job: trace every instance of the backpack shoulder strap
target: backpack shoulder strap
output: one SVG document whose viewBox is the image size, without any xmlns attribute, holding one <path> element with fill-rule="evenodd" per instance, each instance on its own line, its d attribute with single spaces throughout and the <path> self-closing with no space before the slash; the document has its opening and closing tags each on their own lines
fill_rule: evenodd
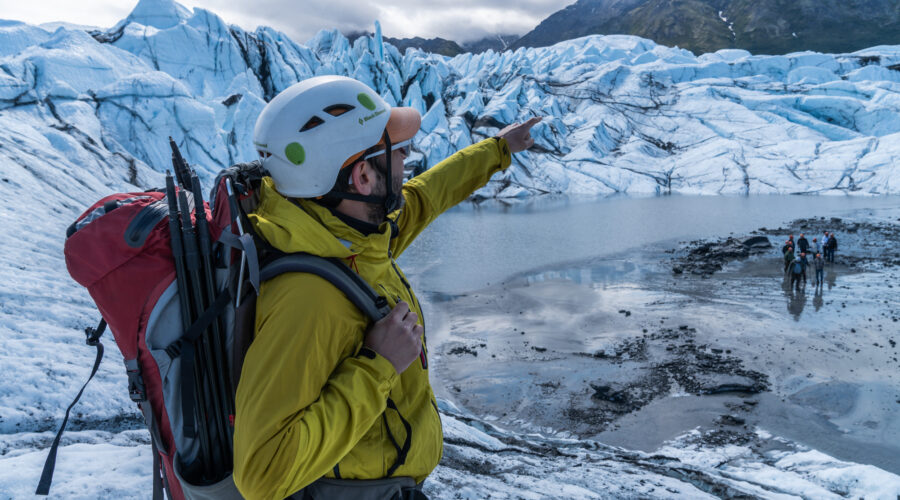
<svg viewBox="0 0 900 500">
<path fill-rule="evenodd" d="M 380 320 L 390 312 L 390 308 L 385 298 L 376 293 L 374 289 L 356 273 L 336 259 L 332 258 L 325 258 L 303 253 L 294 253 L 275 258 L 260 269 L 260 281 L 266 281 L 286 272 L 302 272 L 316 275 L 330 282 L 342 292 L 365 314 L 374 321 Z"/>
</svg>

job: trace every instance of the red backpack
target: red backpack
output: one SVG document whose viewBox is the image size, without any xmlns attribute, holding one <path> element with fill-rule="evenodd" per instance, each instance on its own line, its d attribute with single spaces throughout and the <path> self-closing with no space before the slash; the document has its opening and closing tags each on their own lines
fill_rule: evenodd
<svg viewBox="0 0 900 500">
<path fill-rule="evenodd" d="M 167 173 L 167 189 L 109 195 L 92 205 L 69 227 L 64 250 L 67 267 L 73 279 L 87 288 L 103 317 L 96 328 L 86 328 L 87 344 L 96 347 L 97 353 L 91 374 L 69 407 L 52 444 L 36 494 L 48 495 L 61 436 L 68 421 L 69 413 L 96 372 L 104 352 L 100 339 L 108 324 L 123 355 L 131 399 L 137 403 L 152 436 L 154 498 L 162 498 L 164 489 L 170 498 L 241 498 L 231 478 L 235 392 L 244 356 L 253 338 L 256 296 L 261 282 L 285 272 L 314 272 L 332 283 L 375 322 L 390 311 L 386 301 L 341 261 L 302 254 L 283 255 L 252 234 L 246 214 L 256 208 L 259 183 L 266 173 L 258 162 L 235 165 L 219 173 L 207 204 L 203 201 L 197 176 L 185 165 L 173 142 L 173 159 L 180 188 Z"/>
</svg>

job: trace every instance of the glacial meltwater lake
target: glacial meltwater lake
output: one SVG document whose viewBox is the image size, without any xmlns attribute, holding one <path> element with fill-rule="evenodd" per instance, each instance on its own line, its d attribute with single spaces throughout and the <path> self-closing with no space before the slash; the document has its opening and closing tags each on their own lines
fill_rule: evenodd
<svg viewBox="0 0 900 500">
<path fill-rule="evenodd" d="M 425 230 L 398 261 L 420 291 L 454 294 L 475 290 L 518 274 L 567 263 L 607 256 L 663 241 L 723 237 L 733 232 L 736 238 L 760 227 L 775 228 L 795 219 L 814 217 L 853 217 L 861 211 L 900 223 L 900 197 L 765 195 L 740 197 L 724 196 L 713 197 L 672 195 L 655 197 L 557 198 L 548 196 L 507 202 L 490 200 L 478 204 L 467 202 L 450 209 Z M 809 240 L 823 235 L 806 235 Z"/>
</svg>

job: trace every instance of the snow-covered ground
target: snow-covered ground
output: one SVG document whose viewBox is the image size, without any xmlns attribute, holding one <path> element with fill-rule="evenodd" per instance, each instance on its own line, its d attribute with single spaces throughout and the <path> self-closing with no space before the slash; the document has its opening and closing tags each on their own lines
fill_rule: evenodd
<svg viewBox="0 0 900 500">
<path fill-rule="evenodd" d="M 220 167 L 254 158 L 250 137 L 255 118 L 270 97 L 300 79 L 319 74 L 347 74 L 374 86 L 389 102 L 417 107 L 425 115 L 412 160 L 422 169 L 504 125 L 537 114 L 547 117 L 535 131 L 538 145 L 482 191 L 483 196 L 519 196 L 543 192 L 584 193 L 780 193 L 803 192 L 878 194 L 900 193 L 900 176 L 894 163 L 900 155 L 900 47 L 877 47 L 846 56 L 808 53 L 771 57 L 729 50 L 700 56 L 628 36 L 587 37 L 544 48 L 446 58 L 413 50 L 402 54 L 376 37 L 363 37 L 351 44 L 336 31 L 324 31 L 302 46 L 269 27 L 247 32 L 202 9 L 190 11 L 168 0 L 142 0 L 128 18 L 109 30 L 91 33 L 62 26 L 53 31 L 13 21 L 0 21 L 0 223 L 5 232 L 0 245 L 0 498 L 30 497 L 62 413 L 90 370 L 94 350 L 82 344 L 80 331 L 99 319 L 88 294 L 68 277 L 61 253 L 66 226 L 88 205 L 106 193 L 159 186 L 170 162 L 166 137 L 172 136 L 207 183 Z M 636 453 L 584 441 L 527 436 L 493 427 L 443 401 L 447 437 L 446 456 L 426 490 L 437 498 L 645 497 L 758 495 L 861 496 L 895 498 L 900 478 L 870 466 L 846 463 L 803 448 L 767 453 L 739 447 L 693 450 L 688 436 L 655 454 Z M 127 393 L 121 355 L 107 339 L 107 358 L 77 407 L 61 450 L 52 495 L 59 498 L 148 498 L 151 456 L 146 435 Z"/>
</svg>

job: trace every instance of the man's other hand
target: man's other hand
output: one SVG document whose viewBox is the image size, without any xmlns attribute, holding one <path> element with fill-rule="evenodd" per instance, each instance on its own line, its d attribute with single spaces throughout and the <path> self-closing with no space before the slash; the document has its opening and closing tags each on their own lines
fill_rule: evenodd
<svg viewBox="0 0 900 500">
<path fill-rule="evenodd" d="M 418 356 L 422 348 L 421 339 L 423 332 L 423 327 L 417 324 L 418 318 L 417 314 L 411 310 L 406 302 L 399 302 L 389 314 L 374 324 L 366 334 L 364 345 L 390 361 L 399 375 L 408 368 Z"/>
<path fill-rule="evenodd" d="M 529 148 L 534 144 L 534 140 L 530 135 L 530 129 L 542 120 L 542 117 L 533 117 L 523 123 L 517 123 L 509 125 L 501 130 L 496 136 L 507 140 L 511 153 L 517 153 Z"/>
</svg>

